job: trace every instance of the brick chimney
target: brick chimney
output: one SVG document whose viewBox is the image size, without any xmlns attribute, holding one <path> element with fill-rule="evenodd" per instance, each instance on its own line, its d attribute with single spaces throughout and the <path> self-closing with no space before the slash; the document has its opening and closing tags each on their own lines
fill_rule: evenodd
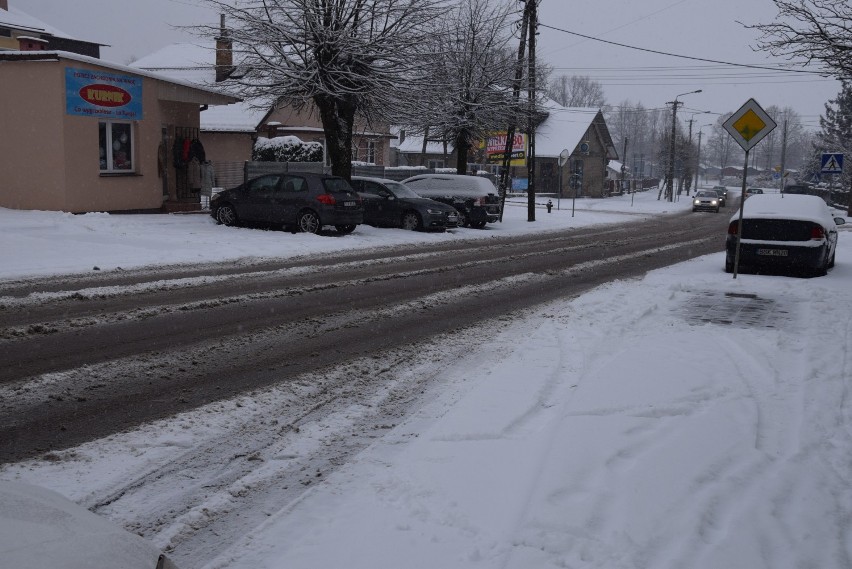
<svg viewBox="0 0 852 569">
<path fill-rule="evenodd" d="M 229 36 L 229 33 L 225 26 L 225 16 L 223 13 L 220 17 L 220 33 L 216 40 L 216 82 L 220 82 L 228 78 L 234 68 L 233 63 L 233 56 L 232 41 Z"/>
<path fill-rule="evenodd" d="M 7 11 L 8 11 L 8 0 L 0 0 L 0 9 Z"/>
</svg>

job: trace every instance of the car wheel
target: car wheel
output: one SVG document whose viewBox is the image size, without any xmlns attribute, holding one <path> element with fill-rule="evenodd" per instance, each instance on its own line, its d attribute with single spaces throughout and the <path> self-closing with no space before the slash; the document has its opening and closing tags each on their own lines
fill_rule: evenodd
<svg viewBox="0 0 852 569">
<path fill-rule="evenodd" d="M 315 234 L 319 233 L 321 226 L 320 220 L 317 214 L 312 211 L 305 211 L 300 214 L 297 221 L 298 227 L 301 232 L 311 233 Z"/>
<path fill-rule="evenodd" d="M 418 230 L 422 229 L 422 223 L 420 217 L 417 213 L 409 211 L 403 214 L 402 218 L 401 223 L 402 228 L 406 230 Z"/>
<path fill-rule="evenodd" d="M 470 227 L 477 229 L 482 229 L 486 226 L 487 222 L 485 221 L 481 221 L 479 222 L 472 222 L 470 223 Z"/>
<path fill-rule="evenodd" d="M 223 204 L 216 210 L 216 220 L 221 224 L 228 226 L 235 226 L 238 222 L 237 214 L 234 207 L 229 204 Z"/>
<path fill-rule="evenodd" d="M 464 227 L 468 226 L 468 219 L 466 213 L 462 210 L 458 210 L 458 227 Z"/>
<path fill-rule="evenodd" d="M 337 232 L 343 234 L 348 234 L 353 232 L 358 225 L 352 224 L 347 225 L 336 225 L 335 227 Z"/>
<path fill-rule="evenodd" d="M 832 255 L 828 263 L 827 268 L 833 268 L 835 265 L 835 253 L 832 253 Z"/>
<path fill-rule="evenodd" d="M 733 273 L 734 267 L 734 261 L 726 256 L 725 263 L 725 272 L 728 273 Z"/>
<path fill-rule="evenodd" d="M 720 210 L 718 206 L 715 211 L 715 213 L 719 213 Z"/>
</svg>

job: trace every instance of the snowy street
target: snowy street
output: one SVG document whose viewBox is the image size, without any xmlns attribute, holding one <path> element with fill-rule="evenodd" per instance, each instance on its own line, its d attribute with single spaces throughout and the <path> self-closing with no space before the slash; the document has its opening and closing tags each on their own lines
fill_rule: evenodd
<svg viewBox="0 0 852 569">
<path fill-rule="evenodd" d="M 849 223 L 841 228 L 836 267 L 821 278 L 725 274 L 723 252 L 707 255 L 634 279 L 609 283 L 577 298 L 565 299 L 388 353 L 386 360 L 354 361 L 331 371 L 319 381 L 264 389 L 38 459 L 0 466 L 0 480 L 19 480 L 51 488 L 152 541 L 184 568 L 526 568 L 531 567 L 744 569 L 813 567 L 843 569 L 852 566 L 852 492 L 850 380 L 852 235 Z M 17 247 L 0 252 L 5 282 L 35 275 L 219 260 L 291 256 L 337 247 L 374 248 L 379 240 L 433 243 L 458 237 L 362 228 L 346 240 L 251 230 L 226 230 L 199 216 L 82 216 L 1 210 L 3 239 Z M 690 208 L 688 199 L 669 205 L 650 193 L 584 201 L 572 217 L 569 202 L 530 225 L 522 207 L 509 207 L 507 221 L 489 230 L 502 235 L 626 222 Z M 64 374 L 49 374 L 3 390 L 3 397 L 37 397 L 40 389 L 63 384 Z M 488 239 L 488 232 L 459 230 L 465 238 Z"/>
</svg>

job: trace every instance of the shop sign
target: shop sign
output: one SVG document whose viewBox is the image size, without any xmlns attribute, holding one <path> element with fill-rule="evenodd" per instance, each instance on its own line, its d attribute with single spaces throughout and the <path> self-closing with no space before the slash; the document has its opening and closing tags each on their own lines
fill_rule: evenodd
<svg viewBox="0 0 852 569">
<path fill-rule="evenodd" d="M 66 87 L 66 113 L 70 115 L 90 116 L 109 119 L 141 120 L 143 116 L 142 93 L 142 78 L 137 76 L 120 75 L 104 71 L 70 68 L 66 69 L 65 83 Z"/>
<path fill-rule="evenodd" d="M 486 156 L 487 163 L 494 164 L 503 164 L 506 147 L 507 132 L 497 132 L 487 137 L 483 144 Z M 525 165 L 526 155 L 526 135 L 516 133 L 513 138 L 510 162 L 510 166 L 521 166 Z"/>
</svg>

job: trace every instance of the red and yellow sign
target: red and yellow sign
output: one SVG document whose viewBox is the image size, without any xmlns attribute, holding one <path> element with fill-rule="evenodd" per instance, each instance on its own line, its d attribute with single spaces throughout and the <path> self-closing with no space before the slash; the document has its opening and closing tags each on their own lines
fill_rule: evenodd
<svg viewBox="0 0 852 569">
<path fill-rule="evenodd" d="M 102 84 L 92 84 L 81 88 L 79 92 L 81 98 L 87 102 L 98 106 L 113 107 L 122 106 L 128 104 L 132 99 L 129 93 L 125 90 L 112 85 Z"/>
</svg>

